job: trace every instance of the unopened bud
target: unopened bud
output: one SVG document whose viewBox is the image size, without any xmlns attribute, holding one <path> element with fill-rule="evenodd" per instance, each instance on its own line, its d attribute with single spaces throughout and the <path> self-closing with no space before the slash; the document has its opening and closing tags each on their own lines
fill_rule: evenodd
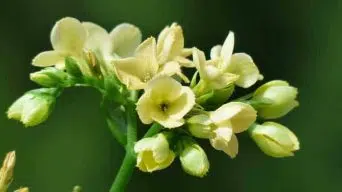
<svg viewBox="0 0 342 192">
<path fill-rule="evenodd" d="M 209 166 L 209 161 L 205 152 L 204 151 L 199 145 L 192 141 L 183 141 L 183 149 L 180 154 L 180 160 L 183 170 L 187 173 L 193 176 L 202 177 L 206 175 L 209 170 L 210 164 Z"/>
<path fill-rule="evenodd" d="M 48 117 L 55 103 L 56 99 L 56 93 L 58 90 L 54 88 L 43 88 L 39 89 L 33 90 L 26 93 L 21 97 L 14 102 L 7 111 L 7 115 L 9 119 L 14 119 L 22 122 L 27 127 L 31 126 L 35 126 L 45 121 Z"/>
<path fill-rule="evenodd" d="M 204 114 L 199 114 L 201 115 L 197 115 L 193 116 L 187 120 L 188 129 L 191 134 L 196 137 L 201 138 L 207 139 L 210 138 L 213 133 L 212 130 L 212 126 L 213 122 L 210 120 L 209 116 Z"/>
<path fill-rule="evenodd" d="M 29 192 L 29 188 L 25 187 L 26 188 L 21 188 L 13 192 Z"/>
<path fill-rule="evenodd" d="M 30 79 L 38 84 L 43 86 L 46 87 L 69 87 L 73 85 L 75 83 L 73 78 L 67 73 L 61 70 L 57 69 L 53 67 L 49 67 L 49 68 L 42 69 L 41 71 L 35 72 L 30 74 Z"/>
<path fill-rule="evenodd" d="M 250 132 L 251 136 L 256 143 L 263 152 L 268 155 L 274 157 L 284 157 L 293 156 L 295 151 L 299 150 L 299 146 L 300 144 L 295 134 L 286 127 L 280 124 L 273 122 L 266 122 L 261 125 L 256 125 L 251 128 Z"/>
<path fill-rule="evenodd" d="M 278 80 L 274 80 L 267 83 L 258 88 L 254 93 L 252 101 L 262 101 L 264 100 L 269 102 L 269 104 L 265 105 L 256 106 L 258 111 L 258 115 L 266 119 L 273 119 L 281 117 L 285 115 L 300 104 L 298 102 L 296 99 L 298 93 L 297 88 L 291 86 L 285 81 Z"/>
</svg>

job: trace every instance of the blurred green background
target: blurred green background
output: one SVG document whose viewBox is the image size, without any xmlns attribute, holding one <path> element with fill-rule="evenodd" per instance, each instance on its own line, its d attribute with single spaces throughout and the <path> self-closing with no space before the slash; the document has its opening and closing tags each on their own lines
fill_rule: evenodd
<svg viewBox="0 0 342 192">
<path fill-rule="evenodd" d="M 342 1 L 338 0 L 321 1 L 317 0 L 284 1 L 224 0 L 219 1 L 189 0 L 147 0 L 143 1 L 67 0 L 44 1 L 40 0 L 23 1 L 19 0 L 1 1 L 0 12 L 0 86 L 2 90 L 0 96 L 0 125 L 1 129 L 0 152 L 1 157 L 10 150 L 16 150 L 18 159 L 13 187 L 28 186 L 34 192 L 68 192 L 77 184 L 83 186 L 85 192 L 104 192 L 108 190 L 123 156 L 123 151 L 111 137 L 99 108 L 100 95 L 93 90 L 78 88 L 67 90 L 59 99 L 55 110 L 47 122 L 37 127 L 27 129 L 17 122 L 6 119 L 5 112 L 11 103 L 26 91 L 38 87 L 28 79 L 28 74 L 36 69 L 29 63 L 37 53 L 51 48 L 49 40 L 49 33 L 56 20 L 66 16 L 72 16 L 84 21 L 90 21 L 100 24 L 110 31 L 116 23 L 129 22 L 140 27 L 145 37 L 152 35 L 156 36 L 164 26 L 174 21 L 183 26 L 187 47 L 197 46 L 208 53 L 212 46 L 223 42 L 229 30 L 233 30 L 236 35 L 236 51 L 244 51 L 252 56 L 267 80 L 284 79 L 300 89 L 299 99 L 301 106 L 280 121 L 294 131 L 300 139 L 302 148 L 293 158 L 281 159 L 274 159 L 264 155 L 246 135 L 240 136 L 240 151 L 238 157 L 232 160 L 224 154 L 205 146 L 211 163 L 211 170 L 207 177 L 200 179 L 189 176 L 182 171 L 178 161 L 171 168 L 151 174 L 147 174 L 136 171 L 127 191 L 232 191 L 236 192 L 267 191 L 275 192 L 282 191 L 342 191 L 342 128 L 338 120 L 342 113 L 341 99 L 342 95 L 341 79 L 342 65 Z"/>
</svg>

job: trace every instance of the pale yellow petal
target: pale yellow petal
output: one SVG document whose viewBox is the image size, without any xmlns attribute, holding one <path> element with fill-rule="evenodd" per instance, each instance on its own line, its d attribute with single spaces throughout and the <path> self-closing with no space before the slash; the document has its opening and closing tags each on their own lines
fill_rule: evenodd
<svg viewBox="0 0 342 192">
<path fill-rule="evenodd" d="M 182 94 L 176 100 L 169 104 L 169 108 L 166 111 L 169 115 L 172 118 L 176 119 L 180 119 L 184 117 L 193 107 L 195 104 L 195 96 L 192 90 L 188 87 L 182 87 Z"/>
<path fill-rule="evenodd" d="M 228 142 L 231 140 L 233 133 L 232 129 L 228 127 L 220 127 L 213 131 L 214 134 L 212 138 L 210 138 L 210 142 L 214 149 L 215 148 L 217 150 L 225 150 L 223 149 L 227 148 Z"/>
<path fill-rule="evenodd" d="M 220 57 L 221 55 L 220 56 L 222 48 L 222 47 L 221 45 L 217 45 L 213 47 L 212 48 L 210 52 L 210 58 L 212 59 L 216 59 Z"/>
<path fill-rule="evenodd" d="M 203 52 L 196 48 L 194 48 L 193 51 L 193 61 L 196 67 L 199 72 L 201 78 L 204 79 L 210 79 L 210 78 L 207 72 L 206 60 L 204 52 Z"/>
<path fill-rule="evenodd" d="M 184 57 L 188 57 L 192 55 L 192 49 L 194 48 L 183 48 L 181 52 L 181 56 Z"/>
<path fill-rule="evenodd" d="M 232 134 L 231 139 L 228 143 L 226 147 L 226 148 L 223 149 L 224 152 L 232 158 L 235 158 L 238 153 L 238 142 L 237 138 L 235 134 Z"/>
<path fill-rule="evenodd" d="M 230 63 L 234 47 L 234 33 L 230 31 L 227 37 L 222 46 L 221 52 L 220 54 L 223 60 L 223 62 L 222 69 L 223 69 L 227 68 Z"/>
<path fill-rule="evenodd" d="M 250 56 L 244 53 L 237 53 L 232 55 L 231 63 L 228 68 L 227 71 L 231 73 L 233 73 L 239 75 L 239 79 L 235 82 L 236 85 L 243 88 L 247 88 L 255 84 L 258 80 L 260 75 L 259 71 L 257 67 Z"/>
<path fill-rule="evenodd" d="M 40 67 L 44 67 L 53 66 L 59 64 L 64 64 L 64 60 L 67 55 L 61 52 L 55 51 L 46 51 L 39 54 L 33 59 L 32 64 L 32 65 Z"/>
<path fill-rule="evenodd" d="M 147 94 L 143 94 L 139 99 L 137 103 L 137 107 L 136 109 L 139 117 L 142 122 L 142 123 L 147 124 L 151 124 L 153 121 L 151 117 L 150 111 L 151 109 L 151 105 L 153 108 L 154 104 L 150 99 Z"/>
<path fill-rule="evenodd" d="M 172 102 L 178 98 L 183 92 L 182 91 L 182 85 L 178 82 L 172 78 L 167 76 L 159 76 L 148 83 L 148 85 L 145 90 L 145 92 L 149 92 L 151 95 L 152 100 L 158 103 L 163 102 Z"/>
<path fill-rule="evenodd" d="M 210 117 L 213 121 L 216 124 L 220 124 L 228 122 L 230 122 L 234 133 L 237 133 L 242 132 L 248 129 L 251 124 L 255 122 L 256 118 L 256 112 L 253 107 L 247 104 L 240 102 L 231 102 L 226 104 L 225 104 L 213 112 L 210 113 Z"/>
<path fill-rule="evenodd" d="M 117 54 L 122 57 L 128 57 L 133 55 L 135 50 L 141 42 L 142 38 L 142 36 L 141 32 L 139 28 L 131 24 L 127 23 L 123 23 L 123 24 L 118 25 L 112 30 L 110 34 L 112 45 L 113 51 Z"/>
<path fill-rule="evenodd" d="M 181 66 L 189 68 L 191 68 L 195 67 L 194 63 L 189 59 L 186 58 L 181 56 L 176 56 L 174 59 L 174 61 L 178 62 Z"/>
<path fill-rule="evenodd" d="M 105 29 L 98 25 L 94 23 L 90 22 L 82 22 L 83 27 L 86 29 L 87 33 L 87 37 L 84 48 L 95 51 L 100 51 L 105 54 L 110 54 L 112 45 L 110 41 L 110 38 L 108 33 Z"/>
<path fill-rule="evenodd" d="M 211 81 L 210 83 L 213 88 L 216 89 L 222 89 L 227 87 L 236 81 L 239 77 L 238 75 L 231 73 L 225 73 L 221 74 L 216 71 L 214 72 L 217 72 L 216 78 L 212 80 Z M 213 71 L 211 71 L 211 74 L 214 74 Z"/>
<path fill-rule="evenodd" d="M 54 50 L 67 52 L 76 53 L 80 53 L 82 50 L 86 39 L 87 33 L 80 21 L 74 18 L 68 17 L 67 17 L 58 21 L 54 26 L 51 32 L 51 42 L 54 49 Z"/>
<path fill-rule="evenodd" d="M 190 82 L 188 78 L 182 73 L 181 68 L 178 62 L 172 61 L 170 61 L 161 66 L 159 69 L 158 75 L 164 75 L 171 76 L 176 75 L 180 77 L 184 82 L 188 83 Z"/>
<path fill-rule="evenodd" d="M 150 78 L 147 67 L 145 62 L 139 62 L 141 61 L 135 58 L 123 58 L 125 59 L 114 60 L 113 62 L 115 69 L 116 74 L 118 78 L 122 83 L 126 85 L 128 89 L 134 90 L 139 89 L 143 89 L 146 85 L 146 83 Z"/>
<path fill-rule="evenodd" d="M 184 49 L 184 41 L 183 32 L 181 27 L 175 23 L 171 25 L 171 27 L 164 29 L 161 33 L 158 38 L 158 44 L 157 48 L 158 52 L 158 62 L 160 63 L 164 63 L 171 60 L 175 57 L 180 55 L 182 52 L 183 47 Z"/>
</svg>

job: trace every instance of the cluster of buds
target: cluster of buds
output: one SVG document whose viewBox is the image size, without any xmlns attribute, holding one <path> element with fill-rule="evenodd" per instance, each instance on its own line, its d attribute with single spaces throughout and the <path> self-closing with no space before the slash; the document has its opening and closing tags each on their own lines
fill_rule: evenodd
<svg viewBox="0 0 342 192">
<path fill-rule="evenodd" d="M 215 45 L 210 52 L 210 59 L 206 58 L 205 53 L 196 47 L 190 48 L 185 47 L 182 27 L 175 23 L 164 28 L 157 37 L 149 37 L 143 40 L 141 32 L 138 27 L 126 23 L 118 25 L 110 32 L 93 23 L 80 21 L 69 17 L 62 19 L 56 23 L 51 32 L 51 41 L 53 50 L 40 53 L 33 60 L 33 65 L 44 69 L 31 74 L 31 80 L 46 88 L 30 91 L 16 101 L 8 110 L 8 117 L 22 122 L 27 126 L 34 126 L 45 121 L 49 114 L 57 96 L 66 88 L 74 86 L 87 86 L 94 87 L 102 93 L 105 99 L 116 106 L 115 110 L 124 113 L 128 111 L 124 106 L 129 102 L 136 106 L 135 111 L 143 124 L 150 124 L 159 125 L 164 128 L 151 137 L 145 137 L 135 143 L 133 151 L 137 157 L 137 167 L 143 172 L 151 172 L 167 168 L 178 156 L 185 172 L 191 175 L 201 177 L 205 176 L 209 170 L 209 161 L 205 152 L 197 142 L 198 139 L 207 139 L 214 149 L 224 152 L 233 159 L 238 155 L 238 135 L 243 132 L 248 131 L 253 139 L 265 154 L 275 157 L 283 157 L 292 156 L 294 151 L 299 150 L 299 142 L 295 135 L 287 128 L 277 123 L 260 121 L 279 118 L 285 115 L 298 105 L 296 88 L 291 86 L 285 81 L 277 80 L 268 82 L 246 96 L 236 98 L 233 93 L 235 89 L 248 89 L 264 78 L 251 57 L 245 53 L 233 53 L 235 39 L 233 31 L 229 33 L 222 45 Z M 190 79 L 183 72 L 184 67 L 194 72 Z M 116 119 L 120 121 L 118 113 Z M 122 125 L 128 122 L 117 123 Z"/>
</svg>

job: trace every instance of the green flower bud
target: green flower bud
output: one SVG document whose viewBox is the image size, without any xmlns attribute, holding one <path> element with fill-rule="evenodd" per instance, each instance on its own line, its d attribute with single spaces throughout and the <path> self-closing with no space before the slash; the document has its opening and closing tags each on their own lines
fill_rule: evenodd
<svg viewBox="0 0 342 192">
<path fill-rule="evenodd" d="M 183 149 L 180 154 L 180 160 L 183 170 L 187 173 L 193 176 L 202 177 L 204 177 L 207 173 L 209 171 L 209 167 L 210 167 L 209 161 L 205 152 L 200 146 L 192 141 L 182 141 L 183 143 Z"/>
<path fill-rule="evenodd" d="M 69 87 L 73 85 L 75 83 L 73 78 L 67 73 L 61 70 L 57 69 L 53 67 L 49 67 L 47 68 L 40 70 L 42 71 L 35 72 L 30 74 L 30 79 L 38 84 L 43 86 L 46 87 Z"/>
<path fill-rule="evenodd" d="M 281 117 L 285 115 L 300 104 L 298 102 L 296 99 L 298 93 L 297 88 L 291 86 L 285 81 L 278 80 L 274 80 L 267 83 L 258 88 L 255 92 L 253 96 L 252 101 L 269 101 L 271 104 L 256 106 L 258 111 L 258 115 L 266 119 L 273 119 Z"/>
<path fill-rule="evenodd" d="M 251 128 L 250 133 L 253 139 L 264 153 L 270 156 L 279 158 L 283 157 L 294 156 L 293 152 L 299 150 L 299 146 L 300 144 L 297 138 L 293 132 L 292 132 L 286 127 L 280 124 L 273 122 L 266 122 L 261 125 L 256 125 Z"/>
<path fill-rule="evenodd" d="M 55 103 L 58 90 L 55 88 L 42 88 L 40 89 L 33 90 L 26 93 L 21 97 L 14 102 L 7 111 L 7 115 L 9 119 L 14 119 L 22 122 L 26 127 L 35 126 L 45 121 L 48 117 Z"/>
<path fill-rule="evenodd" d="M 211 137 L 213 133 L 212 130 L 212 122 L 209 117 L 209 116 L 202 114 L 201 115 L 197 115 L 193 116 L 187 120 L 188 129 L 191 134 L 196 137 L 201 138 L 207 139 Z"/>
</svg>

